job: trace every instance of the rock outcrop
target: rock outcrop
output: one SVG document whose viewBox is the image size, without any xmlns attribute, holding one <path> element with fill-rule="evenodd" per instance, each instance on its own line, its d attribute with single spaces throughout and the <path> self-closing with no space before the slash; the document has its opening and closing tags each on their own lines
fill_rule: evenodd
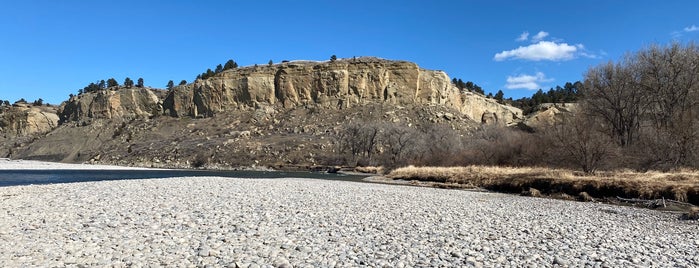
<svg viewBox="0 0 699 268">
<path fill-rule="evenodd" d="M 107 89 L 96 92 L 87 93 L 74 96 L 62 104 L 58 111 L 62 122 L 102 118 L 109 119 L 117 117 L 122 118 L 138 118 L 155 116 L 162 113 L 162 103 L 158 94 L 158 90 L 146 88 L 120 88 L 115 90 Z"/>
<path fill-rule="evenodd" d="M 310 105 L 333 109 L 342 109 L 371 102 L 379 102 L 397 105 L 440 105 L 452 108 L 478 122 L 485 116 L 498 123 L 509 124 L 522 117 L 521 110 L 499 104 L 480 95 L 460 92 L 451 82 L 447 74 L 441 71 L 425 70 L 410 62 L 385 60 L 374 58 L 364 57 L 329 62 L 294 61 L 270 66 L 257 66 L 228 70 L 208 79 L 199 79 L 191 84 L 177 87 L 170 91 L 163 103 L 165 114 L 177 117 L 181 116 L 206 117 L 231 109 L 242 109 L 270 105 L 287 108 Z"/>
<path fill-rule="evenodd" d="M 0 108 L 0 134 L 4 137 L 11 137 L 46 133 L 58 126 L 59 117 L 56 113 L 56 108 L 51 106 L 33 106 L 26 104 L 16 104 L 11 107 L 4 107 Z"/>
<path fill-rule="evenodd" d="M 521 109 L 514 107 L 500 104 L 496 100 L 483 97 L 483 96 L 473 93 L 468 92 L 462 94 L 462 100 L 463 104 L 460 110 L 462 113 L 474 121 L 486 124 L 490 124 L 509 125 L 520 121 L 523 117 L 523 113 Z"/>
<path fill-rule="evenodd" d="M 550 127 L 557 123 L 559 123 L 567 117 L 571 116 L 577 111 L 578 107 L 577 103 L 547 103 L 539 105 L 538 110 L 530 115 L 522 122 L 527 126 L 533 129 L 540 129 Z"/>
</svg>

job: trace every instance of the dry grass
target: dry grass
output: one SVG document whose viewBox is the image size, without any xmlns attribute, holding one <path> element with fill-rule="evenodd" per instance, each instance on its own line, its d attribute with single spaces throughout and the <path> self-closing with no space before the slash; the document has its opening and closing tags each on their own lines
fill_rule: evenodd
<svg viewBox="0 0 699 268">
<path fill-rule="evenodd" d="M 383 174 L 384 172 L 384 168 L 382 167 L 371 166 L 365 167 L 359 166 L 354 168 L 354 171 L 362 173 L 375 174 Z"/>
<path fill-rule="evenodd" d="M 386 176 L 392 179 L 427 181 L 446 183 L 456 183 L 467 186 L 483 188 L 496 191 L 518 193 L 530 188 L 535 188 L 546 194 L 556 194 L 561 193 L 576 196 L 585 191 L 594 197 L 615 197 L 652 199 L 661 198 L 672 199 L 699 205 L 699 171 L 681 170 L 669 173 L 655 172 L 640 173 L 631 171 L 601 172 L 591 175 L 575 172 L 569 170 L 529 167 L 520 168 L 479 166 L 453 167 L 416 167 L 410 166 L 394 170 Z"/>
</svg>

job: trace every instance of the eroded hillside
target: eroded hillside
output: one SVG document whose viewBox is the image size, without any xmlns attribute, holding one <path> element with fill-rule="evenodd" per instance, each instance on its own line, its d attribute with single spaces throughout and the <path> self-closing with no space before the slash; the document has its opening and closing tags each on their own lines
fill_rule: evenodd
<svg viewBox="0 0 699 268">
<path fill-rule="evenodd" d="M 127 165 L 174 167 L 207 167 L 230 168 L 242 166 L 267 166 L 278 167 L 353 164 L 371 164 L 379 160 L 407 161 L 409 147 L 411 160 L 417 157 L 427 158 L 427 151 L 436 154 L 451 147 L 447 139 L 467 137 L 470 131 L 482 124 L 509 125 L 522 120 L 522 110 L 500 104 L 481 95 L 456 89 L 445 72 L 420 69 L 415 63 L 368 58 L 358 58 L 324 62 L 290 62 L 266 66 L 254 66 L 224 71 L 207 79 L 198 79 L 193 83 L 175 87 L 168 91 L 146 88 L 112 88 L 73 96 L 57 110 L 62 124 L 48 133 L 35 133 L 30 142 L 6 143 L 4 152 L 8 157 L 70 162 L 94 162 Z M 361 139 L 369 131 L 373 140 L 366 145 Z M 14 140 L 27 135 L 15 135 Z"/>
</svg>

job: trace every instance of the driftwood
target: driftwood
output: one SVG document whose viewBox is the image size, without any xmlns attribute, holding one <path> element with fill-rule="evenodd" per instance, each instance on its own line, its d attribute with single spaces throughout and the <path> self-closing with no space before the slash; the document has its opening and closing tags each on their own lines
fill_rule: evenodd
<svg viewBox="0 0 699 268">
<path fill-rule="evenodd" d="M 662 199 L 655 199 L 651 200 L 634 198 L 624 198 L 617 196 L 617 200 L 628 203 L 641 204 L 647 207 L 652 208 L 662 207 L 666 207 L 666 203 L 664 198 Z"/>
<path fill-rule="evenodd" d="M 643 204 L 648 207 L 667 207 L 667 202 L 671 203 L 687 206 L 693 207 L 694 205 L 690 203 L 687 203 L 669 199 L 661 198 L 663 199 L 655 199 L 647 200 L 649 199 L 628 198 L 624 198 L 617 196 L 616 198 L 620 201 L 630 203 L 639 203 Z"/>
</svg>

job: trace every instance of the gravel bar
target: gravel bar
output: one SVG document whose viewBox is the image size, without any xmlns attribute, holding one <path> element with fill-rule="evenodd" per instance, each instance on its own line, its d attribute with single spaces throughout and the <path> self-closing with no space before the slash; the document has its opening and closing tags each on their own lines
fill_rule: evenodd
<svg viewBox="0 0 699 268">
<path fill-rule="evenodd" d="M 0 170 L 158 170 L 153 168 L 129 167 L 111 165 L 89 164 L 75 164 L 51 162 L 28 160 L 14 160 L 6 158 L 0 158 Z"/>
<path fill-rule="evenodd" d="M 694 267 L 699 266 L 699 226 L 696 221 L 679 221 L 676 214 L 618 206 L 455 190 L 305 179 L 243 179 L 190 177 L 183 178 L 113 181 L 4 187 L 0 189 L 0 267 L 40 266 L 44 267 L 67 266 L 148 267 L 155 266 L 206 267 L 492 267 Z"/>
</svg>

